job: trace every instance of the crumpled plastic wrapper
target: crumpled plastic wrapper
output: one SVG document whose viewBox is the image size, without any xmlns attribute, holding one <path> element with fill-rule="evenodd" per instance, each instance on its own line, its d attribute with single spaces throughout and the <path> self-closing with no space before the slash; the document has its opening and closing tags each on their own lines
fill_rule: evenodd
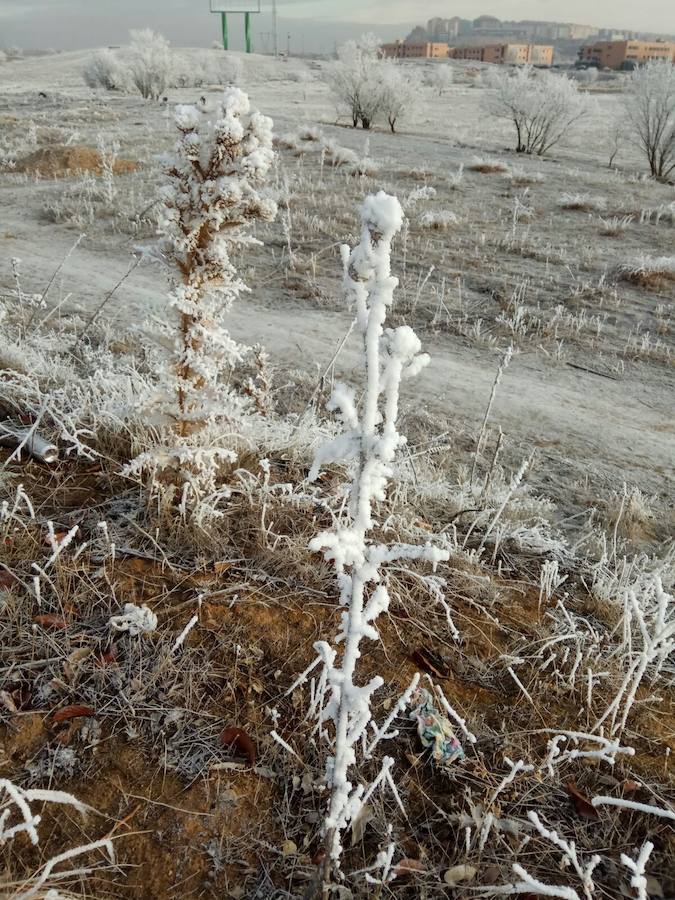
<svg viewBox="0 0 675 900">
<path fill-rule="evenodd" d="M 157 627 L 158 620 L 156 615 L 145 605 L 139 607 L 131 603 L 126 603 L 124 609 L 124 613 L 110 618 L 109 623 L 110 628 L 119 632 L 127 632 L 133 636 L 143 633 L 154 631 Z"/>
<path fill-rule="evenodd" d="M 464 751 L 452 728 L 450 721 L 436 707 L 433 695 L 423 688 L 419 688 L 412 696 L 412 707 L 409 715 L 412 720 L 416 721 L 418 734 L 424 747 L 431 749 L 434 763 L 442 768 L 448 768 L 454 763 L 464 758 Z"/>
</svg>

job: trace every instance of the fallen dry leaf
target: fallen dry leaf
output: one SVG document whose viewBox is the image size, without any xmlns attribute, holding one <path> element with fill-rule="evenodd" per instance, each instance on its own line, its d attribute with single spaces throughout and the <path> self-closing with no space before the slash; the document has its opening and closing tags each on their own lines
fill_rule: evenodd
<svg viewBox="0 0 675 900">
<path fill-rule="evenodd" d="M 368 824 L 374 817 L 374 813 L 372 807 L 368 804 L 364 804 L 356 817 L 352 820 L 351 827 L 352 836 L 351 837 L 351 845 L 352 847 L 361 842 Z"/>
<path fill-rule="evenodd" d="M 426 866 L 419 859 L 405 858 L 400 860 L 393 870 L 397 877 L 402 877 L 409 875 L 421 873 L 425 873 L 427 870 Z"/>
<path fill-rule="evenodd" d="M 33 617 L 33 623 L 45 629 L 57 629 L 62 630 L 67 628 L 68 623 L 64 617 L 54 614 L 48 613 L 46 614 L 41 614 Z"/>
<path fill-rule="evenodd" d="M 95 716 L 95 711 L 92 707 L 81 705 L 72 705 L 61 708 L 54 713 L 51 720 L 55 723 L 66 721 L 79 717 L 91 717 Z"/>
<path fill-rule="evenodd" d="M 254 765 L 256 760 L 256 749 L 254 743 L 246 732 L 242 729 L 237 727 L 232 726 L 224 729 L 221 733 L 220 738 L 221 743 L 226 747 L 233 745 L 247 758 L 250 765 Z"/>
<path fill-rule="evenodd" d="M 622 795 L 625 796 L 632 794 L 638 791 L 641 786 L 640 783 L 629 779 L 622 782 L 621 787 Z"/>
<path fill-rule="evenodd" d="M 440 678 L 448 677 L 451 673 L 451 669 L 443 658 L 429 648 L 421 647 L 414 651 L 411 656 L 412 661 L 421 669 Z"/>
<path fill-rule="evenodd" d="M 470 865 L 465 864 L 455 866 L 447 870 L 444 875 L 444 882 L 448 885 L 453 887 L 463 882 L 469 882 L 473 880 L 477 873 L 477 869 Z"/>
<path fill-rule="evenodd" d="M 108 648 L 99 652 L 95 658 L 95 665 L 102 668 L 115 663 L 118 657 L 118 651 L 115 645 L 111 644 Z"/>
<path fill-rule="evenodd" d="M 0 571 L 0 588 L 8 589 L 12 587 L 17 583 L 19 583 L 19 581 L 13 573 L 9 569 L 3 568 Z"/>
<path fill-rule="evenodd" d="M 595 820 L 599 820 L 599 814 L 588 798 L 580 792 L 573 780 L 566 785 L 566 789 L 568 793 L 572 798 L 576 810 L 579 815 L 585 818 Z"/>
</svg>

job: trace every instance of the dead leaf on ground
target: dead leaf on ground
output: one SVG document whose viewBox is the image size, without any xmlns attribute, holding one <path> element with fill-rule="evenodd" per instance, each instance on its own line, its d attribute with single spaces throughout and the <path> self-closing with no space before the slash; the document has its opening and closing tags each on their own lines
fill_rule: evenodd
<svg viewBox="0 0 675 900">
<path fill-rule="evenodd" d="M 567 793 L 572 797 L 576 811 L 580 816 L 588 819 L 597 820 L 600 818 L 596 809 L 588 798 L 584 794 L 580 792 L 574 781 L 570 781 L 566 786 Z"/>
<path fill-rule="evenodd" d="M 52 722 L 57 723 L 80 717 L 95 717 L 95 711 L 92 707 L 83 705 L 71 705 L 69 706 L 63 707 L 55 712 L 52 717 Z"/>
<path fill-rule="evenodd" d="M 399 877 L 427 872 L 426 866 L 419 859 L 404 858 L 396 864 L 393 870 L 396 876 Z"/>
<path fill-rule="evenodd" d="M 470 865 L 465 864 L 461 865 L 457 865 L 447 870 L 444 875 L 444 882 L 448 885 L 452 887 L 456 886 L 462 882 L 467 883 L 473 881 L 477 873 L 477 869 Z"/>
<path fill-rule="evenodd" d="M 368 823 L 373 819 L 374 815 L 373 809 L 369 804 L 364 804 L 356 817 L 352 820 L 351 829 L 352 834 L 351 843 L 352 847 L 359 843 L 363 838 Z"/>
<path fill-rule="evenodd" d="M 9 569 L 3 568 L 0 571 L 0 588 L 6 589 L 10 589 L 16 584 L 20 584 L 19 580 Z"/>
<path fill-rule="evenodd" d="M 220 736 L 220 740 L 223 746 L 228 747 L 234 745 L 248 761 L 253 766 L 256 760 L 256 749 L 254 743 L 246 732 L 242 729 L 237 727 L 231 726 L 223 730 Z"/>
<path fill-rule="evenodd" d="M 33 617 L 33 623 L 41 627 L 46 630 L 53 629 L 63 630 L 68 627 L 68 623 L 64 617 L 54 614 L 48 613 L 39 615 Z"/>
<path fill-rule="evenodd" d="M 439 678 L 444 678 L 449 676 L 452 670 L 444 659 L 438 654 L 428 648 L 422 647 L 415 650 L 411 655 L 412 661 L 422 670 Z"/>
</svg>

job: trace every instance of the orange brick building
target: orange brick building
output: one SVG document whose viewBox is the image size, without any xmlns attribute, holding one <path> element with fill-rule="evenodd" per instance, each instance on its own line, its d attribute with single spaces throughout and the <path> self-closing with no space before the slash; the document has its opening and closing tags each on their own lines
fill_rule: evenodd
<svg viewBox="0 0 675 900">
<path fill-rule="evenodd" d="M 675 63 L 675 43 L 660 41 L 621 40 L 617 41 L 602 41 L 582 46 L 579 51 L 579 62 L 584 64 L 613 69 L 631 68 L 645 63 L 651 60 L 669 60 Z"/>
<path fill-rule="evenodd" d="M 449 56 L 449 47 L 447 43 L 434 42 L 418 43 L 408 43 L 404 41 L 398 40 L 392 43 L 383 44 L 380 49 L 383 57 L 397 58 L 426 59 L 447 59 Z"/>
<path fill-rule="evenodd" d="M 469 46 L 450 49 L 450 58 L 477 61 L 494 64 L 513 65 L 523 65 L 530 64 L 535 66 L 550 67 L 553 61 L 553 46 L 548 45 L 522 44 L 512 43 L 508 44 L 489 44 L 481 46 Z"/>
</svg>

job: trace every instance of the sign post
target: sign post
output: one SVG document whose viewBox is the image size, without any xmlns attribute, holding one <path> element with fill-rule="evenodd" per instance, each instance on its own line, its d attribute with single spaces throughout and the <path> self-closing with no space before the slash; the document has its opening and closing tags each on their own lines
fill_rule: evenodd
<svg viewBox="0 0 675 900">
<path fill-rule="evenodd" d="M 240 14 L 244 14 L 245 18 L 245 35 L 246 53 L 252 53 L 251 26 L 251 14 L 260 13 L 261 0 L 210 0 L 210 9 L 212 13 L 220 13 L 221 17 L 222 35 L 223 46 L 224 50 L 228 50 L 229 46 L 229 37 L 227 17 L 227 13 Z"/>
<path fill-rule="evenodd" d="M 222 35 L 223 47 L 224 50 L 228 50 L 228 32 L 227 15 L 225 12 L 221 12 Z"/>
</svg>

